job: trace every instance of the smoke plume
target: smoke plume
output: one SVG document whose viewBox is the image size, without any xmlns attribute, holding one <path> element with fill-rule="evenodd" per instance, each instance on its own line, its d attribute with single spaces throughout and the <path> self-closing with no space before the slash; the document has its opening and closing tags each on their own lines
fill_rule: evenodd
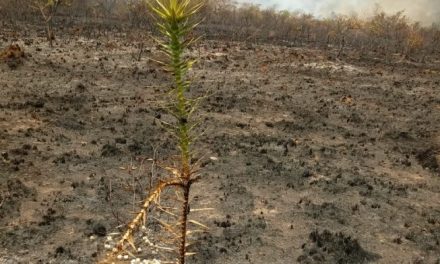
<svg viewBox="0 0 440 264">
<path fill-rule="evenodd" d="M 343 0 L 345 1 L 337 0 L 238 0 L 239 3 L 254 3 L 259 4 L 264 7 L 274 7 L 278 9 L 285 9 L 293 11 L 300 11 L 310 13 L 316 16 L 325 17 L 329 16 L 334 13 L 339 14 L 344 14 L 348 15 L 352 14 L 356 14 L 362 17 L 367 17 L 373 15 L 375 10 L 380 6 L 380 10 L 390 14 L 404 10 L 405 15 L 413 21 L 418 21 L 426 25 L 440 22 L 440 0 Z"/>
</svg>

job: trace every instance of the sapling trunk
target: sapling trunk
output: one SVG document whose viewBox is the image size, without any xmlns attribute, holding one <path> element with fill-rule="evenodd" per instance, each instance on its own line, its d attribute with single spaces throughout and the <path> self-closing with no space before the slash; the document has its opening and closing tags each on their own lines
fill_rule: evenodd
<svg viewBox="0 0 440 264">
<path fill-rule="evenodd" d="M 173 101 L 170 112 L 177 120 L 174 132 L 177 139 L 180 152 L 180 166 L 179 177 L 181 181 L 181 187 L 183 195 L 181 214 L 179 222 L 180 228 L 179 263 L 185 264 L 187 227 L 189 208 L 189 203 L 190 189 L 192 181 L 191 162 L 191 156 L 190 113 L 194 107 L 193 101 L 186 96 L 187 89 L 189 84 L 185 76 L 193 63 L 189 60 L 184 58 L 184 54 L 185 48 L 194 41 L 188 38 L 188 33 L 196 26 L 190 21 L 190 17 L 200 9 L 202 3 L 193 4 L 191 0 L 156 0 L 157 5 L 152 6 L 152 10 L 158 15 L 159 21 L 158 25 L 161 32 L 166 38 L 165 42 L 159 41 L 163 52 L 168 56 L 168 62 L 163 63 L 174 76 L 174 84 L 171 101 Z"/>
<path fill-rule="evenodd" d="M 169 47 L 172 47 L 171 59 L 170 64 L 172 72 L 174 76 L 175 94 L 176 107 L 175 116 L 177 120 L 176 133 L 178 140 L 181 158 L 180 159 L 180 176 L 182 183 L 181 187 L 183 194 L 183 198 L 181 216 L 179 222 L 181 229 L 181 236 L 179 248 L 179 264 L 185 264 L 186 242 L 187 224 L 190 187 L 190 180 L 191 176 L 190 169 L 190 137 L 188 129 L 188 119 L 189 115 L 187 109 L 188 101 L 185 95 L 185 85 L 183 81 L 184 76 L 182 71 L 183 41 L 179 36 L 179 33 L 181 25 L 175 21 L 172 21 L 169 33 Z"/>
</svg>

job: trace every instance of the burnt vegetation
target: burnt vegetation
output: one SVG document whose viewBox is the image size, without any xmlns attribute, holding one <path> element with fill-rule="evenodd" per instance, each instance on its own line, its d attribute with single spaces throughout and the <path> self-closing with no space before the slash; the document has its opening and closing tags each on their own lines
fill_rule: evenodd
<svg viewBox="0 0 440 264">
<path fill-rule="evenodd" d="M 438 23 L 427 26 L 410 20 L 403 10 L 392 14 L 387 13 L 378 8 L 370 18 L 361 18 L 356 15 L 334 15 L 329 18 L 319 19 L 310 14 L 296 12 L 280 11 L 273 9 L 262 9 L 256 5 L 248 4 L 239 6 L 228 0 L 214 1 L 210 0 L 198 14 L 203 20 L 203 24 L 197 28 L 197 34 L 203 34 L 206 38 L 233 41 L 248 41 L 254 43 L 268 43 L 296 47 L 308 47 L 329 50 L 330 56 L 339 57 L 352 53 L 361 58 L 380 58 L 389 61 L 399 60 L 403 58 L 422 62 L 427 59 L 437 58 L 440 53 L 440 27 Z M 15 30 L 22 30 L 23 23 L 34 26 L 41 24 L 45 26 L 46 37 L 51 41 L 55 38 L 55 31 L 68 32 L 76 36 L 98 36 L 116 32 L 125 33 L 135 30 L 143 30 L 156 31 L 153 18 L 146 8 L 146 2 L 139 0 L 116 1 L 112 0 L 37 1 L 15 0 L 0 0 L 0 14 L 3 18 L 1 22 L 3 26 Z M 56 25 L 54 30 L 52 24 Z"/>
</svg>

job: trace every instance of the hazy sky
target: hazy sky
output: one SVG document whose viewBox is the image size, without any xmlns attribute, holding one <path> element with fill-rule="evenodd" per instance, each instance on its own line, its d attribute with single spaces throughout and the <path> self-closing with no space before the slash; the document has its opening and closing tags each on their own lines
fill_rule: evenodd
<svg viewBox="0 0 440 264">
<path fill-rule="evenodd" d="M 391 13 L 404 10 L 409 17 L 427 24 L 440 21 L 440 0 L 236 0 L 240 3 L 255 3 L 265 7 L 275 7 L 278 9 L 286 9 L 294 11 L 299 10 L 319 16 L 327 16 L 333 12 L 346 14 L 355 13 L 362 15 L 371 15 L 374 9 L 376 4 L 380 5 L 385 12 Z"/>
</svg>

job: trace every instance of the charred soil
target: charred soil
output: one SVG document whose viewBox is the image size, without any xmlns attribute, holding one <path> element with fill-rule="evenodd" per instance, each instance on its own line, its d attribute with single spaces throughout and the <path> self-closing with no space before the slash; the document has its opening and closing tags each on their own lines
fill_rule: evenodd
<svg viewBox="0 0 440 264">
<path fill-rule="evenodd" d="M 188 54 L 201 59 L 192 72 L 195 82 L 190 92 L 201 96 L 208 90 L 210 94 L 201 107 L 200 115 L 202 134 L 196 147 L 212 159 L 204 164 L 202 179 L 193 188 L 191 208 L 210 207 L 216 210 L 195 212 L 193 217 L 212 228 L 194 246 L 198 253 L 190 263 L 440 263 L 440 63 L 430 65 L 400 62 L 391 64 L 356 59 L 330 60 L 323 51 L 267 45 L 203 41 Z M 135 60 L 138 45 L 122 39 L 60 39 L 51 50 L 43 38 L 16 40 L 26 55 L 17 66 L 0 65 L 0 263 L 93 263 L 101 252 L 107 235 L 129 220 L 133 212 L 131 177 L 124 168 L 136 164 L 139 157 L 152 157 L 157 146 L 159 157 L 165 159 L 174 153 L 173 140 L 156 121 L 169 117 L 154 104 L 167 89 L 167 76 L 148 58 L 158 56 L 155 46 L 146 44 L 141 61 Z M 9 40 L 0 43 L 4 49 Z"/>
</svg>

